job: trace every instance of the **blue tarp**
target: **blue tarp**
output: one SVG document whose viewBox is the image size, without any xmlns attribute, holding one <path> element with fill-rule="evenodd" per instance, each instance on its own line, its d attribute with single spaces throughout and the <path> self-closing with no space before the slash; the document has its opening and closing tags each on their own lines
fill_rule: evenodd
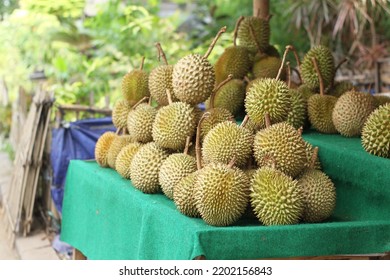
<svg viewBox="0 0 390 280">
<path fill-rule="evenodd" d="M 53 129 L 52 135 L 51 152 L 51 164 L 53 173 L 51 193 L 53 200 L 58 211 L 62 214 L 62 204 L 66 174 L 70 160 L 77 159 L 81 159 L 85 160 L 90 159 L 94 159 L 94 151 L 96 142 L 100 135 L 107 131 L 114 131 L 116 130 L 112 123 L 111 117 L 105 118 L 81 120 L 64 125 L 57 129 Z"/>
</svg>

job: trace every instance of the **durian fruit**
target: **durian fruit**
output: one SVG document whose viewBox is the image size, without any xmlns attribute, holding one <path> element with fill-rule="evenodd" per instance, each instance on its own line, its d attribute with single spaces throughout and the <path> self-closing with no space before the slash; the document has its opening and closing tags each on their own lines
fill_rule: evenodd
<svg viewBox="0 0 390 280">
<path fill-rule="evenodd" d="M 307 101 L 311 96 L 315 94 L 315 92 L 309 87 L 305 84 L 301 84 L 297 89 L 299 91 L 306 101 L 307 103 Z"/>
<path fill-rule="evenodd" d="M 286 120 L 291 107 L 291 97 L 286 83 L 277 79 L 263 78 L 265 79 L 255 80 L 249 89 L 249 90 L 245 99 L 245 110 L 251 120 L 257 125 L 261 127 L 265 127 L 264 116 L 267 112 L 270 116 L 272 124 L 273 123 L 281 122 Z"/>
<path fill-rule="evenodd" d="M 172 154 L 165 160 L 161 166 L 159 174 L 159 181 L 161 188 L 163 192 L 168 198 L 173 199 L 174 186 L 183 178 L 197 170 L 197 166 L 195 157 L 188 155 L 188 147 L 190 138 L 188 136 L 187 140 L 188 139 L 184 153 L 178 153 Z"/>
<path fill-rule="evenodd" d="M 255 53 L 260 49 L 261 52 L 265 52 L 269 46 L 270 32 L 270 26 L 268 20 L 253 16 L 246 16 L 239 26 L 237 36 L 239 40 L 239 44 L 248 48 L 250 52 Z M 250 29 L 252 25 L 252 30 Z"/>
<path fill-rule="evenodd" d="M 196 200 L 196 206 L 203 220 L 208 224 L 215 226 L 227 226 L 233 224 L 242 216 L 246 209 L 249 198 L 249 181 L 247 176 L 240 169 L 233 167 L 234 161 L 228 165 L 220 163 L 212 163 L 205 166 L 199 174 L 195 192 Z"/>
<path fill-rule="evenodd" d="M 116 102 L 113 108 L 112 115 L 112 121 L 115 127 L 119 129 L 121 129 L 126 128 L 127 124 L 127 116 L 129 113 L 132 107 L 125 99 L 121 99 Z"/>
<path fill-rule="evenodd" d="M 207 59 L 219 37 L 226 31 L 226 27 L 223 27 L 218 33 L 205 55 L 193 54 L 188 55 L 180 59 L 174 66 L 172 77 L 174 95 L 181 101 L 193 105 L 203 102 L 210 96 L 213 90 L 215 82 L 215 73 L 214 68 Z"/>
<path fill-rule="evenodd" d="M 255 57 L 255 62 L 252 68 L 252 72 L 256 78 L 276 78 L 278 74 L 282 61 L 280 58 L 272 56 L 264 55 L 260 55 L 262 56 Z M 286 80 L 286 70 L 283 66 L 280 78 L 282 80 Z"/>
<path fill-rule="evenodd" d="M 341 96 L 337 101 L 333 110 L 332 117 L 333 123 L 337 131 L 342 135 L 347 137 L 360 136 L 364 124 L 369 115 L 376 109 L 376 100 L 372 95 L 363 93 L 364 92 L 349 91 Z"/>
<path fill-rule="evenodd" d="M 154 142 L 149 142 L 140 148 L 135 154 L 132 161 L 130 167 L 130 172 L 132 184 L 138 189 L 145 193 L 156 193 L 160 190 L 159 181 L 159 173 L 161 166 L 163 162 L 170 154 L 164 149 L 160 147 Z"/>
<path fill-rule="evenodd" d="M 316 148 L 312 158 L 310 167 L 302 174 L 298 180 L 298 186 L 302 189 L 304 197 L 304 210 L 302 216 L 302 220 L 306 222 L 320 222 L 330 217 L 334 210 L 336 203 L 336 190 L 334 185 L 330 178 L 322 171 L 314 169 L 318 148 Z"/>
<path fill-rule="evenodd" d="M 244 105 L 245 95 L 246 95 L 244 82 L 242 80 L 234 79 L 228 82 L 221 87 L 215 94 L 214 100 L 214 104 L 213 108 L 223 108 L 229 111 L 234 116 L 238 114 L 243 109 Z M 210 102 L 211 97 L 205 102 L 206 108 L 211 108 Z"/>
<path fill-rule="evenodd" d="M 111 144 L 115 138 L 120 136 L 116 135 L 114 132 L 104 132 L 99 138 L 96 143 L 95 148 L 95 158 L 98 164 L 103 167 L 108 167 L 108 158 L 107 158 L 109 147 L 110 149 Z"/>
<path fill-rule="evenodd" d="M 127 119 L 127 127 L 129 134 L 133 136 L 135 141 L 143 143 L 151 142 L 153 140 L 152 133 L 152 129 L 155 118 L 157 114 L 157 109 L 151 106 L 150 104 L 143 103 L 140 104 L 129 113 Z"/>
<path fill-rule="evenodd" d="M 113 169 L 115 169 L 116 160 L 118 155 L 122 149 L 122 148 L 131 143 L 134 142 L 134 138 L 132 136 L 128 135 L 120 135 L 113 140 L 107 153 L 107 162 L 109 167 Z"/>
<path fill-rule="evenodd" d="M 337 101 L 337 97 L 328 95 L 324 95 L 324 85 L 321 72 L 318 66 L 316 58 L 313 57 L 313 63 L 320 81 L 320 94 L 315 94 L 309 97 L 308 102 L 308 112 L 309 120 L 313 127 L 318 131 L 322 133 L 329 133 L 327 134 L 338 133 L 333 123 L 332 118 L 332 113 L 335 105 Z"/>
<path fill-rule="evenodd" d="M 219 124 L 209 131 L 203 141 L 202 154 L 205 164 L 214 163 L 218 162 L 228 164 L 233 156 L 235 157 L 236 165 L 240 167 L 245 165 L 252 153 L 253 139 L 253 134 L 249 130 L 230 121 L 226 121 Z"/>
<path fill-rule="evenodd" d="M 286 225 L 298 223 L 302 215 L 304 208 L 304 199 L 302 191 L 298 184 L 298 182 L 282 172 L 271 167 L 260 167 L 254 175 L 251 185 L 250 201 L 256 215 L 260 222 L 266 225 Z"/>
<path fill-rule="evenodd" d="M 237 46 L 236 41 L 237 35 L 237 31 L 240 24 L 244 17 L 240 17 L 237 21 L 234 33 L 233 46 L 226 48 L 222 54 L 218 59 L 214 65 L 215 71 L 216 84 L 218 84 L 225 80 L 231 73 L 234 79 L 243 79 L 245 75 L 249 72 L 251 63 L 249 57 L 247 48 L 243 46 Z"/>
<path fill-rule="evenodd" d="M 318 64 L 318 67 L 323 79 L 324 88 L 326 88 L 332 84 L 335 74 L 335 65 L 332 53 L 330 49 L 322 45 L 318 45 L 318 46 L 311 48 L 305 55 L 300 68 L 303 81 L 312 89 L 317 89 L 320 85 L 319 77 L 315 68 L 313 64 L 313 58 L 315 58 Z"/>
<path fill-rule="evenodd" d="M 390 103 L 386 103 L 388 104 L 383 105 L 378 108 L 369 116 L 364 125 L 362 132 L 362 144 L 364 149 L 371 154 L 382 157 L 386 158 L 390 158 Z"/>
<path fill-rule="evenodd" d="M 210 97 L 209 101 L 208 108 L 201 116 L 207 116 L 207 118 L 203 118 L 202 122 L 197 121 L 200 125 L 199 130 L 201 142 L 208 133 L 208 132 L 218 124 L 225 121 L 229 120 L 235 122 L 234 116 L 228 109 L 220 107 L 215 107 L 215 98 L 219 95 L 216 93 L 220 93 L 220 90 L 231 81 L 233 76 L 229 75 L 227 79 L 220 83 L 213 91 Z"/>
<path fill-rule="evenodd" d="M 285 122 L 279 123 L 270 126 L 257 132 L 254 139 L 254 155 L 257 163 L 260 167 L 267 166 L 271 166 L 275 165 L 275 168 L 294 178 L 301 173 L 307 162 L 305 142 L 301 136 L 301 133 L 293 127 Z"/>
<path fill-rule="evenodd" d="M 131 106 L 135 105 L 138 101 L 145 97 L 150 95 L 148 83 L 149 79 L 149 73 L 143 70 L 144 60 L 143 56 L 141 64 L 140 69 L 135 69 L 129 72 L 123 77 L 121 86 L 122 88 L 122 94 L 124 98 L 128 103 Z"/>
<path fill-rule="evenodd" d="M 161 43 L 155 43 L 159 53 L 159 57 L 161 56 L 166 64 L 158 66 L 151 71 L 149 77 L 149 86 L 150 96 L 161 106 L 169 105 L 166 93 L 168 89 L 171 93 L 171 97 L 174 102 L 178 100 L 173 93 L 172 78 L 173 69 L 173 65 L 168 65 L 168 63 L 164 52 L 160 44 Z"/>
<path fill-rule="evenodd" d="M 123 147 L 118 155 L 116 159 L 115 166 L 116 170 L 122 177 L 126 179 L 130 179 L 131 175 L 130 174 L 130 170 L 131 162 L 135 154 L 139 149 L 142 145 L 143 144 L 137 142 L 133 142 Z"/>
<path fill-rule="evenodd" d="M 183 150 L 185 146 L 187 137 L 192 137 L 195 133 L 197 117 L 195 109 L 189 104 L 182 102 L 171 102 L 170 97 L 169 98 L 170 104 L 159 109 L 155 118 L 152 129 L 152 135 L 153 139 L 159 147 L 175 150 Z M 169 97 L 170 96 L 169 90 L 167 92 Z"/>
<path fill-rule="evenodd" d="M 200 217 L 200 213 L 196 207 L 195 190 L 195 186 L 197 181 L 197 177 L 200 171 L 196 171 L 192 173 L 181 179 L 178 183 L 174 185 L 173 190 L 173 199 L 176 206 L 179 211 L 183 214 L 190 217 Z"/>
<path fill-rule="evenodd" d="M 335 82 L 333 86 L 329 91 L 328 94 L 337 97 L 339 97 L 345 93 L 350 91 L 354 90 L 354 87 L 352 83 L 348 81 L 342 81 L 340 82 Z"/>
</svg>

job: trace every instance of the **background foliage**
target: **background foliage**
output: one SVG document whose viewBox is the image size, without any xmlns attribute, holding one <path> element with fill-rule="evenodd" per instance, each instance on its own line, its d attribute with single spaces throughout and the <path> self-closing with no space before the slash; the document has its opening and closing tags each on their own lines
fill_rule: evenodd
<svg viewBox="0 0 390 280">
<path fill-rule="evenodd" d="M 44 70 L 47 77 L 46 86 L 48 90 L 54 90 L 57 104 L 89 104 L 89 94 L 94 92 L 94 105 L 100 107 L 105 106 L 105 95 L 110 96 L 110 106 L 119 98 L 121 77 L 128 71 L 139 66 L 142 56 L 146 57 L 145 68 L 149 70 L 158 65 L 157 54 L 154 44 L 159 41 L 165 50 L 169 63 L 173 64 L 179 59 L 190 52 L 204 53 L 212 39 L 221 27 L 227 25 L 228 33 L 224 34 L 209 58 L 213 63 L 222 52 L 224 48 L 232 44 L 232 35 L 235 22 L 240 15 L 252 15 L 252 0 L 234 1 L 223 0 L 207 1 L 193 1 L 175 0 L 171 1 L 149 0 L 128 1 L 124 0 L 103 1 L 98 5 L 89 8 L 86 0 L 0 0 L 0 35 L 3 41 L 0 45 L 0 78 L 5 81 L 11 101 L 15 99 L 20 86 L 33 93 L 34 84 L 28 77 L 35 70 Z M 319 43 L 328 45 L 333 49 L 337 59 L 346 56 L 351 58 L 348 67 L 362 70 L 372 67 L 374 60 L 387 55 L 390 33 L 389 0 L 272 0 L 271 5 L 271 41 L 282 53 L 286 45 L 293 44 L 302 56 L 312 46 Z M 4 106 L 4 96 L 0 93 L 0 116 L 9 116 L 10 105 Z M 177 4 L 179 9 L 161 14 L 161 6 L 168 3 Z M 0 128 L 4 131 L 10 128 L 3 124 Z"/>
</svg>

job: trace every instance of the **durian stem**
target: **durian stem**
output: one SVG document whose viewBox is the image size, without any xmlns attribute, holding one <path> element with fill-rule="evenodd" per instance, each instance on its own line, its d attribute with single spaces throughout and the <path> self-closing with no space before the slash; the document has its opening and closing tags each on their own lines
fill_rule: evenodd
<svg viewBox="0 0 390 280">
<path fill-rule="evenodd" d="M 141 64 L 139 70 L 143 70 L 145 58 L 144 55 L 141 60 Z"/>
<path fill-rule="evenodd" d="M 214 104 L 215 98 L 217 94 L 218 91 L 226 84 L 233 79 L 233 75 L 231 74 L 229 74 L 227 78 L 225 80 L 218 84 L 218 85 L 213 91 L 210 97 L 210 109 L 212 109 L 214 108 Z"/>
<path fill-rule="evenodd" d="M 226 32 L 226 26 L 225 26 L 221 28 L 215 37 L 208 49 L 206 53 L 203 57 L 207 59 L 221 35 Z"/>
<path fill-rule="evenodd" d="M 151 106 L 152 106 L 152 97 L 150 96 L 148 101 L 148 105 Z"/>
<path fill-rule="evenodd" d="M 166 92 L 169 106 L 171 103 L 172 105 L 172 97 L 169 89 L 166 89 Z"/>
<path fill-rule="evenodd" d="M 133 106 L 131 109 L 133 110 L 139 105 L 151 97 L 146 96 L 141 99 L 134 105 Z"/>
<path fill-rule="evenodd" d="M 315 163 L 317 159 L 318 155 L 318 152 L 319 148 L 317 147 L 316 146 L 313 150 L 313 155 L 312 153 L 311 161 L 309 167 L 310 169 L 314 169 Z"/>
<path fill-rule="evenodd" d="M 247 115 L 246 114 L 240 126 L 241 127 L 245 127 L 249 120 L 249 116 Z"/>
<path fill-rule="evenodd" d="M 248 84 L 252 81 L 248 78 L 249 77 L 245 75 L 244 78 L 245 82 L 247 82 Z"/>
<path fill-rule="evenodd" d="M 189 136 L 187 136 L 186 141 L 185 148 L 183 152 L 185 155 L 188 155 L 189 147 L 191 146 L 190 139 L 191 141 L 191 137 Z"/>
<path fill-rule="evenodd" d="M 120 133 L 121 129 L 122 128 L 117 128 L 116 133 L 114 134 L 118 135 Z"/>
<path fill-rule="evenodd" d="M 232 168 L 236 162 L 236 156 L 233 156 L 233 157 L 229 163 L 228 166 L 228 168 Z"/>
<path fill-rule="evenodd" d="M 288 61 L 286 62 L 287 72 L 287 82 L 288 88 L 291 88 L 291 73 L 290 62 Z"/>
<path fill-rule="evenodd" d="M 282 60 L 281 65 L 278 72 L 276 79 L 279 80 L 281 74 L 283 69 L 286 58 L 286 57 L 288 53 L 291 49 L 291 47 L 293 46 L 290 45 L 286 46 L 286 47 Z"/>
<path fill-rule="evenodd" d="M 313 57 L 312 60 L 314 66 L 318 76 L 320 84 L 320 95 L 324 95 L 324 85 L 323 78 L 320 71 L 317 61 L 315 57 Z"/>
<path fill-rule="evenodd" d="M 126 127 L 123 127 L 122 130 L 122 135 L 127 135 L 128 133 L 126 132 L 128 132 Z"/>
<path fill-rule="evenodd" d="M 265 113 L 265 122 L 266 128 L 268 128 L 272 125 L 269 113 Z"/>
<path fill-rule="evenodd" d="M 259 53 L 262 53 L 260 45 L 258 41 L 257 40 L 254 29 L 250 21 L 249 23 L 249 28 L 251 36 L 255 43 Z"/>
<path fill-rule="evenodd" d="M 199 171 L 202 167 L 201 160 L 201 147 L 200 143 L 201 131 L 201 126 L 204 119 L 210 116 L 210 114 L 209 112 L 205 112 L 199 121 L 197 128 L 196 137 L 195 148 L 196 156 L 197 168 Z"/>
<path fill-rule="evenodd" d="M 233 45 L 236 46 L 236 41 L 238 34 L 238 30 L 241 23 L 244 19 L 244 16 L 240 16 L 236 23 L 233 36 Z"/>
<path fill-rule="evenodd" d="M 158 58 L 159 62 L 161 58 L 162 57 L 165 64 L 166 65 L 168 65 L 167 59 L 165 54 L 162 48 L 160 43 L 158 41 L 155 45 L 158 51 Z"/>
</svg>

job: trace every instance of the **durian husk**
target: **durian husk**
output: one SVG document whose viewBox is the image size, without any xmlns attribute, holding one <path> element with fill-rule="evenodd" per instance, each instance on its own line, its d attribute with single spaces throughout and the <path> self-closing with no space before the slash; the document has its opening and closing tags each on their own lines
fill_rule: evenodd
<svg viewBox="0 0 390 280">
<path fill-rule="evenodd" d="M 124 76 L 122 80 L 122 93 L 123 97 L 128 103 L 131 106 L 135 105 L 141 99 L 150 95 L 148 83 L 149 79 L 149 74 L 145 71 L 136 69 L 131 71 Z"/>
<path fill-rule="evenodd" d="M 179 211 L 183 214 L 190 217 L 200 217 L 200 213 L 196 207 L 195 190 L 195 186 L 197 181 L 197 177 L 200 172 L 196 171 L 183 178 L 174 186 L 173 191 L 173 199 L 176 206 Z"/>
<path fill-rule="evenodd" d="M 131 177 L 130 170 L 131 162 L 135 154 L 139 149 L 142 145 L 143 144 L 136 142 L 134 142 L 129 144 L 122 148 L 116 159 L 115 166 L 116 170 L 122 177 L 126 179 L 130 179 Z"/>
<path fill-rule="evenodd" d="M 122 100 L 117 101 L 113 108 L 112 115 L 112 121 L 115 127 L 119 129 L 121 129 L 126 128 L 127 124 L 127 117 L 132 108 L 128 102 L 124 99 L 120 99 Z"/>
<path fill-rule="evenodd" d="M 116 137 L 120 137 L 113 132 L 104 132 L 99 138 L 96 143 L 95 148 L 95 158 L 98 164 L 102 167 L 108 167 L 108 159 L 107 157 L 109 148 Z"/>
<path fill-rule="evenodd" d="M 116 160 L 118 155 L 122 149 L 122 148 L 131 143 L 134 142 L 134 138 L 132 136 L 128 135 L 121 135 L 116 137 L 115 138 L 111 144 L 107 154 L 107 162 L 109 167 L 113 169 L 115 169 Z"/>
<path fill-rule="evenodd" d="M 155 118 L 157 114 L 157 109 L 147 104 L 144 103 L 139 105 L 128 114 L 127 121 L 127 127 L 129 134 L 133 136 L 136 141 L 143 143 L 151 142 L 153 140 L 152 133 L 152 129 Z"/>
<path fill-rule="evenodd" d="M 313 94 L 308 100 L 308 112 L 309 120 L 312 126 L 318 131 L 322 133 L 333 134 L 338 133 L 333 123 L 332 117 L 332 113 L 335 105 L 337 101 L 337 97 L 328 95 Z"/>
</svg>

